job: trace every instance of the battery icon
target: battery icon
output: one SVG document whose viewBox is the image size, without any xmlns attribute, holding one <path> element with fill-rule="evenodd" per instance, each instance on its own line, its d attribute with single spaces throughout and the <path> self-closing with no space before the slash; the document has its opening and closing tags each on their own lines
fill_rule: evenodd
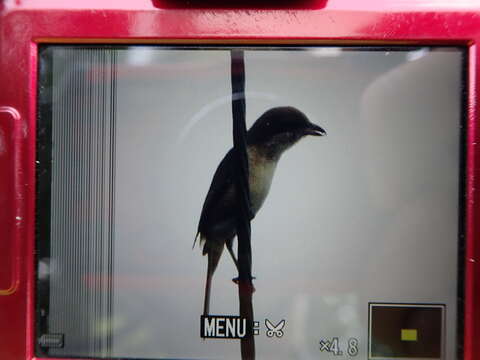
<svg viewBox="0 0 480 360">
<path fill-rule="evenodd" d="M 445 306 L 433 304 L 401 304 L 369 303 L 369 360 L 404 359 L 442 359 L 444 331 Z"/>
</svg>

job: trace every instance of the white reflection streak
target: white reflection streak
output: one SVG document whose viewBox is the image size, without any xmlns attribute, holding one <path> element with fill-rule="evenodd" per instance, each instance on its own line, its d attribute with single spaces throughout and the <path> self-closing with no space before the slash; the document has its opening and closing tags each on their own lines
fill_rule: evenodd
<svg viewBox="0 0 480 360">
<path fill-rule="evenodd" d="M 406 59 L 409 61 L 414 61 L 419 59 L 423 57 L 429 53 L 430 52 L 429 49 L 424 48 L 417 50 L 408 52 L 406 55 Z"/>
<path fill-rule="evenodd" d="M 145 66 L 151 63 L 153 58 L 155 54 L 156 53 L 148 49 L 138 49 L 135 51 L 127 51 L 127 62 L 129 65 L 138 67 Z"/>
<path fill-rule="evenodd" d="M 228 95 L 217 99 L 209 103 L 204 106 L 189 120 L 180 133 L 178 138 L 177 145 L 183 143 L 188 134 L 196 124 L 202 120 L 209 113 L 225 104 L 232 102 L 232 95 Z M 260 92 L 245 92 L 245 99 L 258 99 L 273 101 L 277 100 L 277 96 L 266 93 Z M 233 97 L 234 100 L 238 98 L 239 94 L 235 94 Z"/>
<path fill-rule="evenodd" d="M 343 54 L 342 53 L 342 48 L 334 47 L 326 47 L 322 48 L 319 48 L 310 50 L 311 54 L 316 57 L 338 57 Z"/>
</svg>

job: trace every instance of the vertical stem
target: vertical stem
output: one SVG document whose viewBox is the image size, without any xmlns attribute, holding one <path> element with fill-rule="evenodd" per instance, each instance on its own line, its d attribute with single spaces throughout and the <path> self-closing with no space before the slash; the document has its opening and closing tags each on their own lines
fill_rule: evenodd
<svg viewBox="0 0 480 360">
<path fill-rule="evenodd" d="M 252 262 L 251 249 L 251 234 L 250 221 L 251 217 L 250 196 L 248 177 L 249 173 L 247 149 L 246 144 L 246 129 L 245 78 L 244 52 L 240 50 L 231 50 L 232 103 L 233 127 L 233 138 L 235 161 L 234 169 L 237 198 L 237 228 L 238 250 L 239 276 L 239 294 L 240 316 L 247 319 L 247 330 L 246 335 L 241 341 L 241 354 L 243 360 L 255 360 L 255 343 L 253 335 L 253 310 L 252 297 L 253 289 L 251 271 Z"/>
</svg>

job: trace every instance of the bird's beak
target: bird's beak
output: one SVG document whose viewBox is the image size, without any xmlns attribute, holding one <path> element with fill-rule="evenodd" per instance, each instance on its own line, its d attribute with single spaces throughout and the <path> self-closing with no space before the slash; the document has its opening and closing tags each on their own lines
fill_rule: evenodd
<svg viewBox="0 0 480 360">
<path fill-rule="evenodd" d="M 308 135 L 319 136 L 323 136 L 327 135 L 326 131 L 321 127 L 315 124 L 311 123 L 309 127 L 306 129 L 305 134 Z"/>
</svg>

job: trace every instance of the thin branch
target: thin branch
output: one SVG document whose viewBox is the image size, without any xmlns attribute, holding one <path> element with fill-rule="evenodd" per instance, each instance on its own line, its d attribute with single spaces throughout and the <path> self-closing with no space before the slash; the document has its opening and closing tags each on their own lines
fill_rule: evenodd
<svg viewBox="0 0 480 360">
<path fill-rule="evenodd" d="M 247 319 L 247 332 L 245 337 L 241 339 L 241 350 L 242 360 L 255 360 L 255 342 L 253 334 L 253 309 L 252 298 L 253 290 L 251 270 L 252 265 L 251 244 L 251 232 L 250 221 L 251 217 L 250 195 L 248 177 L 249 173 L 248 164 L 248 159 L 246 143 L 246 127 L 245 78 L 244 53 L 242 50 L 231 50 L 232 103 L 233 127 L 233 137 L 234 151 L 236 159 L 233 171 L 235 176 L 238 209 L 237 218 L 238 257 L 239 269 L 239 294 L 240 316 Z"/>
</svg>

